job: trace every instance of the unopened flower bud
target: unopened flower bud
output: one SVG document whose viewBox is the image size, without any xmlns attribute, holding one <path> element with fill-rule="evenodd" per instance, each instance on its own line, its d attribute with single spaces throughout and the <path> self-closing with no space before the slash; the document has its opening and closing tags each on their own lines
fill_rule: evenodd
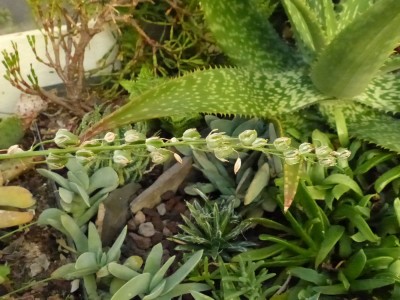
<svg viewBox="0 0 400 300">
<path fill-rule="evenodd" d="M 318 163 L 321 165 L 325 167 L 329 167 L 337 165 L 336 164 L 336 158 L 334 156 L 328 155 L 329 156 L 322 157 L 318 159 Z"/>
<path fill-rule="evenodd" d="M 46 157 L 46 162 L 49 168 L 52 169 L 60 169 L 64 168 L 68 161 L 68 157 L 67 157 L 64 155 L 63 155 L 51 153 Z"/>
<path fill-rule="evenodd" d="M 125 150 L 115 150 L 113 154 L 113 159 L 114 163 L 120 166 L 124 167 L 129 164 L 132 160 L 131 159 L 131 155 L 129 151 Z"/>
<path fill-rule="evenodd" d="M 95 159 L 96 155 L 91 150 L 85 149 L 80 149 L 76 151 L 75 156 L 78 162 L 79 162 L 83 165 L 84 165 L 89 162 Z"/>
<path fill-rule="evenodd" d="M 182 140 L 187 141 L 191 141 L 200 139 L 201 136 L 199 132 L 194 128 L 190 128 L 192 129 L 188 129 L 185 131 L 184 132 L 182 136 Z"/>
<path fill-rule="evenodd" d="M 144 134 L 132 129 L 127 131 L 124 134 L 124 138 L 126 143 L 132 143 L 140 140 L 144 140 L 145 139 L 145 135 Z"/>
<path fill-rule="evenodd" d="M 225 146 L 224 146 L 214 149 L 214 154 L 216 157 L 217 158 L 222 161 L 226 161 L 226 159 L 230 157 L 235 151 L 233 148 L 233 147 L 227 145 Z"/>
<path fill-rule="evenodd" d="M 284 160 L 286 164 L 291 165 L 297 164 L 299 163 L 301 158 L 300 155 L 299 150 L 295 149 L 290 149 L 292 150 L 287 150 L 283 153 L 284 157 Z"/>
<path fill-rule="evenodd" d="M 226 136 L 221 132 L 212 132 L 206 137 L 206 141 L 208 149 L 213 150 L 217 148 L 222 146 L 226 138 Z"/>
<path fill-rule="evenodd" d="M 334 155 L 339 159 L 348 159 L 351 155 L 351 151 L 350 151 L 347 149 L 342 148 L 338 149 L 338 150 L 334 152 Z"/>
<path fill-rule="evenodd" d="M 116 136 L 116 134 L 112 132 L 107 132 L 104 137 L 104 141 L 108 142 L 106 143 L 111 143 L 115 140 Z"/>
<path fill-rule="evenodd" d="M 310 143 L 304 143 L 300 144 L 299 148 L 299 152 L 301 155 L 309 153 L 311 153 L 314 149 L 313 145 Z"/>
<path fill-rule="evenodd" d="M 161 164 L 167 161 L 171 156 L 171 152 L 165 149 L 164 149 L 161 148 L 154 151 L 150 152 L 150 156 L 153 163 L 156 164 Z"/>
<path fill-rule="evenodd" d="M 288 149 L 291 143 L 291 139 L 287 137 L 281 137 L 274 140 L 273 144 L 278 151 L 283 151 Z"/>
<path fill-rule="evenodd" d="M 54 141 L 57 146 L 61 148 L 66 148 L 71 146 L 75 146 L 79 144 L 80 142 L 79 137 L 76 135 L 70 132 L 66 129 L 59 129 L 56 134 L 54 138 Z"/>
<path fill-rule="evenodd" d="M 322 158 L 327 156 L 331 154 L 332 150 L 332 149 L 327 146 L 320 146 L 315 149 L 315 154 L 316 154 L 318 158 Z"/>
<path fill-rule="evenodd" d="M 157 137 L 151 137 L 146 139 L 145 144 L 148 151 L 151 152 L 155 151 L 163 146 L 164 143 L 161 138 Z"/>
<path fill-rule="evenodd" d="M 19 145 L 14 145 L 10 146 L 7 150 L 7 154 L 12 154 L 10 155 L 14 154 L 24 152 L 23 149 L 20 148 Z"/>
<path fill-rule="evenodd" d="M 257 139 L 257 131 L 255 130 L 246 130 L 241 133 L 240 133 L 238 137 L 241 143 L 245 146 L 252 146 L 253 142 Z"/>
<path fill-rule="evenodd" d="M 251 146 L 254 147 L 264 147 L 268 144 L 268 140 L 263 138 L 256 138 L 252 144 Z"/>
</svg>

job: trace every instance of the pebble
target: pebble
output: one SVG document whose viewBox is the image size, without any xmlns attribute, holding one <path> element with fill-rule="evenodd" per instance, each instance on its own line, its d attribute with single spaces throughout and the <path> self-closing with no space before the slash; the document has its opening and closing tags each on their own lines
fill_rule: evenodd
<svg viewBox="0 0 400 300">
<path fill-rule="evenodd" d="M 135 224 L 138 225 L 139 225 L 145 222 L 146 218 L 146 217 L 142 211 L 138 211 L 135 215 L 134 218 Z"/>
<path fill-rule="evenodd" d="M 152 243 L 155 244 L 159 243 L 163 240 L 164 236 L 162 233 L 157 231 L 151 238 Z"/>
<path fill-rule="evenodd" d="M 149 249 L 152 245 L 152 242 L 150 238 L 141 236 L 135 233 L 129 233 L 129 236 L 134 240 L 136 247 L 140 249 L 145 250 Z"/>
<path fill-rule="evenodd" d="M 174 206 L 173 210 L 179 213 L 180 214 L 184 214 L 187 209 L 186 205 L 183 201 L 179 202 Z"/>
<path fill-rule="evenodd" d="M 170 190 L 165 192 L 161 195 L 161 200 L 163 200 L 163 201 L 171 199 L 175 194 L 173 191 Z"/>
<path fill-rule="evenodd" d="M 148 216 L 153 217 L 158 215 L 157 211 L 154 209 L 147 208 L 143 208 L 142 210 L 145 215 Z"/>
<path fill-rule="evenodd" d="M 156 217 L 152 217 L 150 221 L 151 221 L 151 222 L 154 226 L 155 230 L 160 231 L 160 233 L 163 229 L 165 225 L 164 224 L 161 218 L 159 217 L 161 216 L 154 216 Z"/>
<path fill-rule="evenodd" d="M 161 217 L 162 216 L 165 215 L 166 211 L 166 207 L 165 203 L 162 203 L 160 204 L 156 207 L 157 211 Z"/>
<path fill-rule="evenodd" d="M 138 233 L 143 236 L 146 237 L 150 237 L 154 235 L 155 233 L 155 229 L 153 223 L 149 222 L 146 222 L 139 225 Z"/>
<path fill-rule="evenodd" d="M 169 237 L 173 235 L 171 231 L 166 227 L 164 227 L 162 232 L 164 236 Z"/>
<path fill-rule="evenodd" d="M 137 227 L 137 226 L 134 219 L 130 219 L 127 224 L 128 230 L 131 231 L 136 231 Z"/>
<path fill-rule="evenodd" d="M 179 229 L 179 228 L 176 222 L 172 221 L 167 224 L 166 225 L 166 229 L 167 227 L 169 231 L 173 234 L 174 234 L 178 233 Z"/>
</svg>

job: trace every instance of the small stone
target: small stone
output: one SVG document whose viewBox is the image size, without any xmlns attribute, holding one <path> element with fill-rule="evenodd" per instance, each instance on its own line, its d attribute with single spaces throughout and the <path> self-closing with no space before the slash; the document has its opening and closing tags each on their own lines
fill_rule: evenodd
<svg viewBox="0 0 400 300">
<path fill-rule="evenodd" d="M 142 210 L 145 215 L 148 216 L 153 217 L 158 215 L 157 211 L 154 209 L 147 208 L 143 208 L 143 210 Z"/>
<path fill-rule="evenodd" d="M 155 230 L 159 231 L 161 232 L 165 225 L 164 224 L 161 218 L 159 217 L 161 216 L 156 216 L 151 218 L 151 222 L 154 226 Z"/>
<path fill-rule="evenodd" d="M 165 202 L 166 210 L 168 211 L 172 210 L 173 207 L 177 204 L 178 200 L 176 197 L 174 197 Z"/>
<path fill-rule="evenodd" d="M 146 217 L 142 211 L 138 211 L 135 215 L 134 218 L 135 224 L 138 225 L 139 225 L 145 222 L 146 218 Z"/>
<path fill-rule="evenodd" d="M 167 191 L 161 195 L 161 200 L 164 201 L 171 199 L 175 194 L 173 191 L 169 190 L 170 191 Z"/>
<path fill-rule="evenodd" d="M 154 235 L 151 238 L 151 240 L 153 244 L 157 244 L 163 240 L 164 236 L 161 232 L 156 231 Z"/>
<path fill-rule="evenodd" d="M 179 213 L 180 214 L 184 214 L 187 209 L 187 207 L 185 203 L 181 201 L 182 202 L 178 202 L 174 207 L 173 210 Z"/>
<path fill-rule="evenodd" d="M 128 230 L 129 231 L 136 231 L 137 227 L 137 226 L 134 219 L 130 219 L 127 224 Z"/>
<path fill-rule="evenodd" d="M 137 248 L 145 250 L 150 248 L 152 245 L 151 239 L 148 237 L 144 237 L 134 233 L 129 233 L 129 235 L 134 241 Z"/>
<path fill-rule="evenodd" d="M 139 225 L 138 233 L 143 236 L 146 237 L 150 237 L 154 235 L 155 233 L 155 229 L 153 223 L 149 222 L 146 222 Z"/>
<path fill-rule="evenodd" d="M 177 234 L 179 230 L 179 228 L 176 222 L 171 221 L 171 223 L 170 221 L 167 225 L 166 223 L 166 229 L 167 227 L 172 234 Z"/>
<path fill-rule="evenodd" d="M 166 207 L 165 203 L 160 203 L 162 204 L 159 204 L 156 208 L 160 216 L 161 216 L 165 215 L 166 211 Z"/>
<path fill-rule="evenodd" d="M 162 232 L 164 236 L 169 237 L 173 235 L 171 231 L 166 227 L 164 227 Z"/>
</svg>

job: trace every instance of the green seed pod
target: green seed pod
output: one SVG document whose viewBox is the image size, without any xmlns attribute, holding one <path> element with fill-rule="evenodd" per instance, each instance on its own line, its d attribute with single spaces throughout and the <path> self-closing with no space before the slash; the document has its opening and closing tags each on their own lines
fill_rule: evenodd
<svg viewBox="0 0 400 300">
<path fill-rule="evenodd" d="M 187 130 L 183 132 L 182 139 L 182 140 L 187 141 L 191 141 L 200 139 L 201 137 L 200 133 L 194 128 L 190 128 L 192 129 L 187 129 Z"/>
<path fill-rule="evenodd" d="M 164 143 L 161 138 L 157 137 L 150 137 L 145 140 L 145 144 L 148 151 L 151 152 L 152 152 L 160 148 L 164 145 Z"/>
<path fill-rule="evenodd" d="M 124 134 L 124 138 L 126 143 L 132 143 L 140 140 L 144 140 L 145 139 L 145 135 L 144 134 L 132 129 L 127 131 Z"/>
<path fill-rule="evenodd" d="M 75 156 L 78 162 L 84 165 L 89 162 L 95 159 L 96 155 L 92 151 L 85 149 L 78 149 L 80 150 L 76 151 Z"/>
<path fill-rule="evenodd" d="M 251 146 L 256 139 L 257 137 L 257 131 L 255 130 L 246 130 L 241 133 L 240 133 L 238 137 L 241 143 L 245 146 Z"/>
<path fill-rule="evenodd" d="M 130 152 L 126 150 L 115 150 L 113 154 L 113 159 L 114 163 L 123 167 L 124 167 L 132 161 Z"/>
<path fill-rule="evenodd" d="M 291 139 L 287 137 L 281 137 L 274 140 L 273 144 L 278 151 L 284 151 L 288 149 L 291 143 Z"/>
<path fill-rule="evenodd" d="M 51 153 L 46 157 L 46 162 L 50 169 L 60 169 L 64 168 L 68 161 L 68 158 L 64 155 L 63 155 Z"/>
<path fill-rule="evenodd" d="M 226 140 L 226 136 L 221 132 L 211 132 L 206 138 L 206 140 L 207 146 L 209 150 L 213 150 L 222 146 Z"/>
<path fill-rule="evenodd" d="M 231 157 L 234 152 L 235 154 L 235 152 L 234 148 L 228 145 L 227 145 L 214 149 L 214 154 L 218 159 L 222 161 L 226 161 L 226 159 Z"/>
<path fill-rule="evenodd" d="M 299 150 L 295 149 L 290 149 L 292 150 L 288 150 L 283 153 L 284 157 L 284 160 L 286 164 L 290 165 L 294 165 L 299 163 L 301 159 L 301 158 Z"/>
<path fill-rule="evenodd" d="M 78 145 L 80 142 L 79 137 L 76 135 L 70 132 L 66 129 L 59 129 L 56 134 L 54 140 L 55 144 L 59 147 L 61 148 L 65 148 Z"/>
<path fill-rule="evenodd" d="M 299 152 L 301 155 L 309 153 L 311 153 L 314 149 L 313 145 L 310 143 L 304 143 L 300 144 L 299 148 Z"/>
<path fill-rule="evenodd" d="M 171 152 L 165 149 L 158 149 L 150 153 L 150 156 L 154 164 L 161 164 L 167 161 L 171 156 Z"/>
<path fill-rule="evenodd" d="M 315 150 L 316 155 L 318 159 L 326 157 L 332 153 L 332 149 L 327 146 L 320 146 L 321 147 L 317 147 Z"/>
<path fill-rule="evenodd" d="M 329 167 L 337 165 L 336 164 L 336 158 L 334 156 L 330 155 L 324 157 L 318 158 L 318 163 L 323 166 L 325 167 Z"/>
</svg>

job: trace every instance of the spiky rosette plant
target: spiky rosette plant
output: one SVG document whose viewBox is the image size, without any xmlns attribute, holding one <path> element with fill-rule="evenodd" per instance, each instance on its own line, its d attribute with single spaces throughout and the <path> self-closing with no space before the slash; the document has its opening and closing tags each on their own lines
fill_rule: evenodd
<svg viewBox="0 0 400 300">
<path fill-rule="evenodd" d="M 350 134 L 395 151 L 400 151 L 400 121 L 385 112 L 396 113 L 400 111 L 400 81 L 399 76 L 389 72 L 400 68 L 400 55 L 392 55 L 399 40 L 400 16 L 400 0 L 355 0 L 341 1 L 337 6 L 329 0 L 281 0 L 295 33 L 298 49 L 292 49 L 280 38 L 266 18 L 257 9 L 253 1 L 233 0 L 205 0 L 201 2 L 208 25 L 225 53 L 230 57 L 237 67 L 224 67 L 198 71 L 170 80 L 143 93 L 89 129 L 83 136 L 88 137 L 111 128 L 145 119 L 197 112 L 233 114 L 286 119 L 288 114 L 296 113 L 316 103 L 330 124 L 334 125 L 335 116 L 345 118 Z"/>
</svg>

